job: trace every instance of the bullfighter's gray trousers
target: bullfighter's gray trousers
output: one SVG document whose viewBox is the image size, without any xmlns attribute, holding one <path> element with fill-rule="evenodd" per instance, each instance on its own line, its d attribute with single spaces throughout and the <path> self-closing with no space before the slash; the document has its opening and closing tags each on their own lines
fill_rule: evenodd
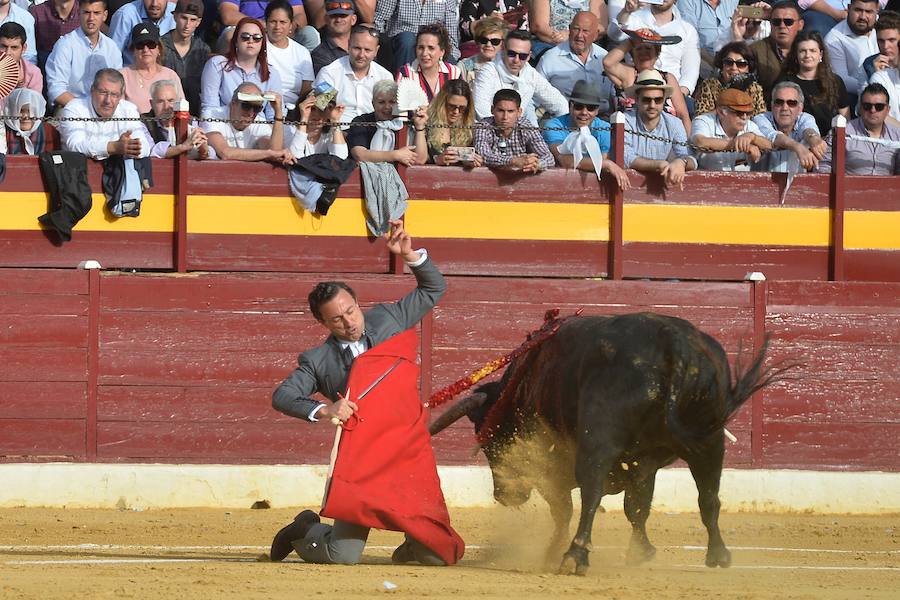
<svg viewBox="0 0 900 600">
<path fill-rule="evenodd" d="M 303 539 L 291 543 L 301 558 L 306 562 L 324 564 L 359 564 L 366 543 L 370 528 L 335 519 L 334 526 L 321 523 L 314 524 Z M 445 564 L 435 553 L 417 541 L 407 537 L 407 542 L 410 546 L 413 558 L 424 565 L 441 566 Z"/>
</svg>

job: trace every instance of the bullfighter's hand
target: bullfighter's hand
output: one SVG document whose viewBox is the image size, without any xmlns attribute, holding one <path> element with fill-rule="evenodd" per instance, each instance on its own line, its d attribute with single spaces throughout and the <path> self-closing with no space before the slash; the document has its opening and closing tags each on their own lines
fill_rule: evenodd
<svg viewBox="0 0 900 600">
<path fill-rule="evenodd" d="M 406 262 L 414 262 L 420 258 L 420 254 L 412 249 L 412 240 L 410 236 L 404 229 L 404 224 L 402 220 L 390 220 L 390 230 L 382 236 L 385 240 L 388 248 L 391 253 L 401 256 Z"/>
<path fill-rule="evenodd" d="M 344 397 L 340 394 L 337 395 L 339 399 L 330 406 L 326 405 L 319 411 L 319 415 L 327 422 L 333 419 L 337 419 L 342 422 L 346 422 L 358 409 L 357 404 L 349 399 Z"/>
</svg>

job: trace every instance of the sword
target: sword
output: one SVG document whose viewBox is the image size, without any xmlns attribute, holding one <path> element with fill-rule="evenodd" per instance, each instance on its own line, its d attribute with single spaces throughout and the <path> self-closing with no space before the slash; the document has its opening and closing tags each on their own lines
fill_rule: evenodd
<svg viewBox="0 0 900 600">
<path fill-rule="evenodd" d="M 377 386 L 401 363 L 404 358 L 397 358 L 395 362 L 369 385 L 357 398 L 357 400 L 361 400 Z M 341 426 L 341 421 L 336 417 L 332 417 L 332 423 L 337 426 Z M 346 398 L 350 398 L 349 387 L 348 388 Z"/>
</svg>

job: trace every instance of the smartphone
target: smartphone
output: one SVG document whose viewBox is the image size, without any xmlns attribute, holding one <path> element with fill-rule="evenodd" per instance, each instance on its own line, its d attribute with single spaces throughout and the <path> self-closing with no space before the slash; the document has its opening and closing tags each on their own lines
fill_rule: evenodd
<svg viewBox="0 0 900 600">
<path fill-rule="evenodd" d="M 451 146 L 448 148 L 456 150 L 457 156 L 461 162 L 474 162 L 475 148 L 473 147 L 463 147 Z"/>
<path fill-rule="evenodd" d="M 742 5 L 737 7 L 737 12 L 739 16 L 754 20 L 761 20 L 766 18 L 766 11 L 764 8 L 755 6 Z"/>
</svg>

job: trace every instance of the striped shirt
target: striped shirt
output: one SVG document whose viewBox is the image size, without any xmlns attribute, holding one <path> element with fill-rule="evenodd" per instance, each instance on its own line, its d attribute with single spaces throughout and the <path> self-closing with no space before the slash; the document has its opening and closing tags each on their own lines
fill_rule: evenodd
<svg viewBox="0 0 900 600">
<path fill-rule="evenodd" d="M 451 44 L 451 56 L 455 59 L 459 59 L 459 33 L 458 2 L 454 0 L 379 0 L 376 4 L 375 25 L 378 30 L 389 37 L 393 37 L 402 32 L 417 33 L 419 26 L 440 22 L 448 31 Z"/>
<path fill-rule="evenodd" d="M 462 79 L 462 70 L 456 66 L 443 61 L 439 63 L 438 81 L 435 89 L 432 89 L 426 78 L 423 75 L 416 59 L 400 68 L 396 79 L 398 83 L 403 79 L 410 79 L 416 81 L 425 92 L 429 103 L 442 87 L 451 79 Z"/>
</svg>

